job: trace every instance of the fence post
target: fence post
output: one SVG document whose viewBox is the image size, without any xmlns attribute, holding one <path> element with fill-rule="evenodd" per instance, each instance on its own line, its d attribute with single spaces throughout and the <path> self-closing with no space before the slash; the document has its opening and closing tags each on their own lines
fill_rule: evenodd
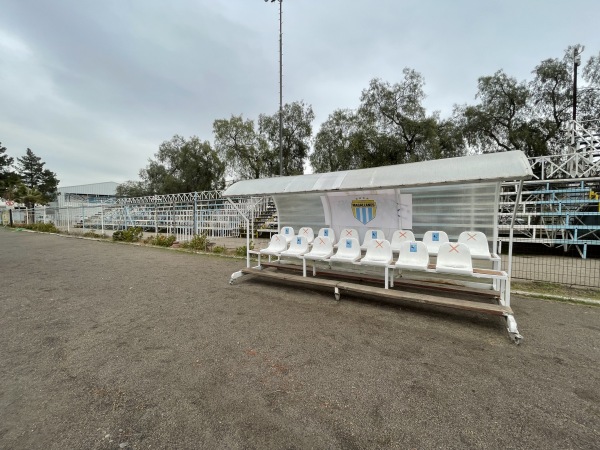
<svg viewBox="0 0 600 450">
<path fill-rule="evenodd" d="M 82 202 L 82 229 L 84 233 L 85 231 L 85 206 Z"/>
<path fill-rule="evenodd" d="M 104 207 L 102 199 L 101 201 L 101 230 L 103 237 L 105 232 L 104 229 Z"/>
<path fill-rule="evenodd" d="M 43 221 L 45 225 L 46 222 L 46 218 L 47 220 L 46 213 L 46 205 L 44 205 L 43 208 Z"/>
<path fill-rule="evenodd" d="M 70 233 L 70 217 L 69 206 L 66 207 L 67 215 L 67 232 Z"/>
<path fill-rule="evenodd" d="M 158 225 L 158 220 L 157 215 L 158 211 L 157 204 L 155 201 L 154 206 L 154 214 L 155 230 L 155 234 L 157 237 L 159 232 Z"/>
<path fill-rule="evenodd" d="M 196 235 L 197 233 L 198 226 L 197 217 L 197 197 L 198 193 L 196 192 L 194 192 L 194 200 L 193 215 L 194 213 L 193 220 L 193 233 L 191 234 Z"/>
</svg>

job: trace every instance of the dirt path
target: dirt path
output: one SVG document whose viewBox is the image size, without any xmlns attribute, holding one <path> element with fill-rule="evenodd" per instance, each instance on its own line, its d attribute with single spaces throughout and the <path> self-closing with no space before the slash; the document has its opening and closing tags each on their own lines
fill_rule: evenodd
<svg viewBox="0 0 600 450">
<path fill-rule="evenodd" d="M 509 342 L 501 319 L 415 307 L 402 307 L 346 298 L 339 304 L 327 293 L 244 279 L 229 287 L 228 278 L 244 261 L 172 251 L 0 229 L 0 448 L 13 449 L 216 448 L 598 448 L 600 432 L 600 308 L 515 298 L 513 306 L 525 341 L 519 348 Z"/>
</svg>

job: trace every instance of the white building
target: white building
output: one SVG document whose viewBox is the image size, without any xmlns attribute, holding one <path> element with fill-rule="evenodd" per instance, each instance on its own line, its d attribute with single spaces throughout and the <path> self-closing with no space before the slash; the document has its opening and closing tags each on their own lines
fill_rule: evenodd
<svg viewBox="0 0 600 450">
<path fill-rule="evenodd" d="M 80 205 L 82 203 L 95 203 L 108 202 L 114 200 L 118 183 L 114 182 L 104 182 L 100 183 L 96 183 L 83 185 L 60 187 L 58 189 L 57 201 L 53 202 L 51 206 L 63 207 Z"/>
</svg>

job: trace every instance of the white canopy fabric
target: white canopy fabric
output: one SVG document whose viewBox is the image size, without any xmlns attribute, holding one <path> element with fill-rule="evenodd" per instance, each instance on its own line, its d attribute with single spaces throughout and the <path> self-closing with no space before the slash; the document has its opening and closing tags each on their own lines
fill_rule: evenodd
<svg viewBox="0 0 600 450">
<path fill-rule="evenodd" d="M 528 159 L 522 151 L 506 152 L 469 156 L 355 170 L 326 173 L 238 181 L 224 192 L 223 197 L 235 197 L 300 193 L 315 193 L 319 192 L 369 190 L 429 186 L 448 184 L 459 184 L 483 182 L 495 182 L 530 179 L 533 175 Z"/>
</svg>

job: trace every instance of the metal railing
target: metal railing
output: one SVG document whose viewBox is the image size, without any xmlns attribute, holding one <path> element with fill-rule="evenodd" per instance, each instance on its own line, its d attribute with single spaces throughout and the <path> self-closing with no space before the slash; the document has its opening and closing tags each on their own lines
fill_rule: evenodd
<svg viewBox="0 0 600 450">
<path fill-rule="evenodd" d="M 180 241 L 186 241 L 198 234 L 203 234 L 209 237 L 238 237 L 245 231 L 245 222 L 240 214 L 231 203 L 222 198 L 220 191 L 204 192 L 120 199 L 106 202 L 72 204 L 60 207 L 39 206 L 32 209 L 18 208 L 12 210 L 13 224 L 52 223 L 59 229 L 68 232 L 95 230 L 102 234 L 107 232 L 135 227 L 141 228 L 145 231 L 173 235 Z M 235 198 L 231 201 L 243 212 L 257 216 L 269 207 L 270 197 L 255 199 Z"/>
</svg>

